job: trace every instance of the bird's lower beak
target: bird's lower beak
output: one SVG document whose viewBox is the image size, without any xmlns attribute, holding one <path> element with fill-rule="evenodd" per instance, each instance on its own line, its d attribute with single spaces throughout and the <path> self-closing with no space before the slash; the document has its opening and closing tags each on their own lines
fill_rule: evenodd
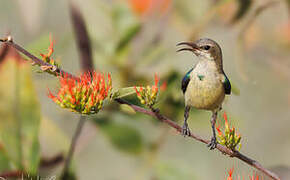
<svg viewBox="0 0 290 180">
<path fill-rule="evenodd" d="M 186 45 L 190 47 L 188 48 L 184 48 L 177 50 L 177 52 L 184 51 L 191 51 L 195 53 L 195 52 L 199 50 L 198 46 L 194 43 L 190 42 L 180 42 L 182 43 L 178 43 L 177 46 L 184 45 Z"/>
</svg>

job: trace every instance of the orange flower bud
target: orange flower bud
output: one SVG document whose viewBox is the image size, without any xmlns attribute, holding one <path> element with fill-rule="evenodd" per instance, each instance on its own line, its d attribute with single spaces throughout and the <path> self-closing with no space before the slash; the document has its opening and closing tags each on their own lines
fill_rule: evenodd
<svg viewBox="0 0 290 180">
<path fill-rule="evenodd" d="M 49 38 L 50 43 L 47 54 L 44 54 L 40 53 L 40 56 L 42 56 L 42 60 L 45 62 L 51 64 L 49 65 L 53 65 L 54 66 L 50 66 L 44 67 L 46 66 L 41 66 L 41 70 L 44 71 L 51 72 L 55 71 L 53 70 L 55 67 L 59 67 L 59 66 L 56 61 L 52 58 L 51 57 L 54 51 L 53 46 L 53 42 L 51 34 Z"/>
<path fill-rule="evenodd" d="M 222 136 L 222 133 L 220 129 L 220 125 L 219 124 L 216 128 L 218 132 L 219 135 Z"/>
<path fill-rule="evenodd" d="M 141 95 L 139 91 L 137 89 L 135 85 L 134 88 L 138 97 L 141 97 Z"/>
<path fill-rule="evenodd" d="M 54 52 L 53 45 L 52 35 L 50 34 L 49 38 L 50 42 L 50 47 L 49 45 L 47 57 L 50 57 L 53 53 Z"/>
<path fill-rule="evenodd" d="M 162 91 L 165 91 L 167 88 L 167 82 L 165 80 L 160 87 L 161 92 Z"/>
<path fill-rule="evenodd" d="M 228 175 L 227 180 L 233 180 L 232 174 L 233 175 L 234 168 L 232 168 L 228 171 Z"/>
<path fill-rule="evenodd" d="M 223 115 L 225 121 L 225 125 L 226 129 L 229 129 L 229 127 L 227 115 L 225 111 Z"/>
</svg>

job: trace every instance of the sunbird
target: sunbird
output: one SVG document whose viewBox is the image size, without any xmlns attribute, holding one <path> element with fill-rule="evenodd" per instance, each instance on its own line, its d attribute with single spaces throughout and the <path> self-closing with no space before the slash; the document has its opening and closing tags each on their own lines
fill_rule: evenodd
<svg viewBox="0 0 290 180">
<path fill-rule="evenodd" d="M 213 40 L 207 38 L 203 38 L 198 40 L 194 42 L 182 42 L 176 45 L 178 46 L 183 45 L 189 46 L 188 47 L 180 49 L 176 52 L 185 51 L 191 51 L 198 57 L 198 61 L 193 68 L 188 71 L 182 80 L 181 87 L 184 95 L 185 101 L 184 122 L 182 128 L 182 136 L 190 136 L 190 130 L 188 126 L 187 120 L 189 116 L 189 112 L 191 107 L 198 109 L 200 109 L 212 111 L 211 124 L 213 134 L 210 142 L 208 146 L 211 150 L 215 149 L 217 145 L 215 127 L 217 116 L 218 111 L 222 110 L 222 104 L 224 100 L 226 93 L 227 95 L 231 94 L 231 86 L 230 82 L 223 69 L 222 55 L 222 51 L 218 43 Z"/>
</svg>

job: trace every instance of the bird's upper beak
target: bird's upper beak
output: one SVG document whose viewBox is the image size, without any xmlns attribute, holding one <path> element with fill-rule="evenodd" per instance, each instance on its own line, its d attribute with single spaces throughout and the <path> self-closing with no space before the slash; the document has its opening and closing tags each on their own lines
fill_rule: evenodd
<svg viewBox="0 0 290 180">
<path fill-rule="evenodd" d="M 177 50 L 177 52 L 184 51 L 191 51 L 196 54 L 197 54 L 197 53 L 199 49 L 199 48 L 195 43 L 191 42 L 180 42 L 182 43 L 178 43 L 177 46 L 184 45 L 190 46 L 188 48 L 184 48 Z"/>
</svg>

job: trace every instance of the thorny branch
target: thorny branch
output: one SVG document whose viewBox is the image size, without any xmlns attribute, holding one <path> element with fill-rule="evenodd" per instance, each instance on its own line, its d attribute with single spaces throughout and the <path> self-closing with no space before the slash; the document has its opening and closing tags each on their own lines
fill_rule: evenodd
<svg viewBox="0 0 290 180">
<path fill-rule="evenodd" d="M 243 154 L 238 151 L 234 151 L 223 146 L 219 144 L 218 143 L 217 148 L 217 149 L 224 154 L 228 155 L 228 156 L 237 158 L 251 166 L 262 172 L 266 175 L 274 180 L 280 180 L 280 178 L 273 172 L 269 170 L 264 167 L 258 162 L 255 160 L 250 158 Z M 158 109 L 151 108 L 151 110 L 148 110 L 143 108 L 139 106 L 134 105 L 122 99 L 116 99 L 114 100 L 120 104 L 124 104 L 128 105 L 136 111 L 154 117 L 170 126 L 180 132 L 182 131 L 182 127 L 177 124 L 176 123 L 160 113 Z M 13 42 L 12 38 L 10 37 L 4 39 L 0 39 L 0 42 L 3 42 L 11 46 L 28 57 L 35 63 L 39 65 L 51 66 L 53 66 L 49 64 L 44 62 L 30 53 L 20 46 Z M 211 141 L 197 135 L 193 133 L 192 132 L 190 137 L 198 141 L 207 144 Z M 59 69 L 56 70 L 61 73 L 67 74 L 72 77 L 72 78 L 77 79 L 77 77 L 59 68 Z"/>
</svg>

